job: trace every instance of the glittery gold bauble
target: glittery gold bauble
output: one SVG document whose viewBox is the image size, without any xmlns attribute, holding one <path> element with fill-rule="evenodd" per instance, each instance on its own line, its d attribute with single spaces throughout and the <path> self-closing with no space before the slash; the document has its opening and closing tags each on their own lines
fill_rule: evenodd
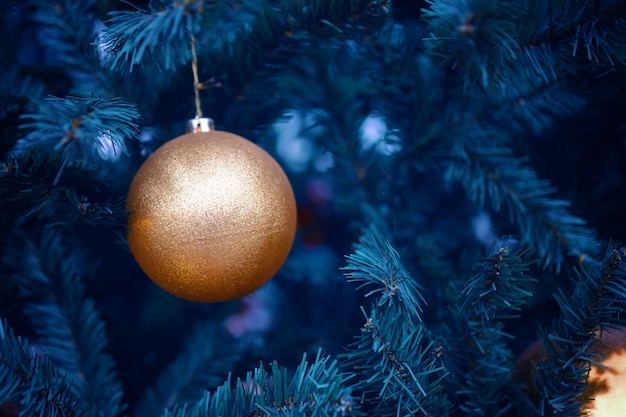
<svg viewBox="0 0 626 417">
<path fill-rule="evenodd" d="M 592 363 L 588 377 L 589 387 L 583 394 L 583 406 L 581 412 L 586 412 L 589 417 L 611 417 L 626 416 L 626 328 L 620 328 L 604 330 L 599 336 L 600 343 L 596 348 L 595 353 L 601 354 L 604 358 L 600 365 Z M 529 394 L 536 402 L 536 391 L 532 385 L 532 361 L 536 362 L 541 354 L 541 346 L 539 342 L 535 342 L 524 351 L 516 363 L 516 367 L 519 377 L 525 380 L 529 388 Z"/>
<path fill-rule="evenodd" d="M 132 253 L 142 269 L 154 282 L 167 291 L 183 299 L 199 302 L 220 302 L 240 298 L 261 287 L 276 273 L 284 262 L 293 243 L 296 227 L 296 208 L 294 195 L 287 177 L 276 161 L 260 147 L 241 137 L 221 130 L 186 134 L 168 142 L 155 151 L 141 166 L 132 182 L 128 195 L 127 206 L 130 211 L 128 239 Z"/>
</svg>

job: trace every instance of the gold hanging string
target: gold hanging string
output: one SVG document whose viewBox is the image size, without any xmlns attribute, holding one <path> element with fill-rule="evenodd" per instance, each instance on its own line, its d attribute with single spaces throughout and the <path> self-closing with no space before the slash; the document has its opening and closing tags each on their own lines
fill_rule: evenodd
<svg viewBox="0 0 626 417">
<path fill-rule="evenodd" d="M 202 118 L 202 113 L 200 97 L 200 93 L 201 85 L 199 81 L 198 70 L 197 57 L 195 43 L 195 37 L 191 33 L 191 42 L 192 64 L 192 68 L 194 83 L 195 102 L 196 112 L 196 118 Z"/>
<path fill-rule="evenodd" d="M 221 83 L 216 81 L 211 77 L 207 82 L 199 82 L 197 55 L 195 41 L 195 37 L 191 33 L 190 38 L 192 58 L 192 68 L 194 87 L 196 113 L 195 118 L 187 121 L 186 130 L 189 133 L 206 132 L 214 130 L 214 124 L 212 119 L 203 117 L 201 106 L 200 90 L 217 87 L 221 87 Z"/>
</svg>

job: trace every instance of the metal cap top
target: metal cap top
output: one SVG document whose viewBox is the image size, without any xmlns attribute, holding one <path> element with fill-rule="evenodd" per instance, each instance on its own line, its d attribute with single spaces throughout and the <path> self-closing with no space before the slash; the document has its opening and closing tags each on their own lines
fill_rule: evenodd
<svg viewBox="0 0 626 417">
<path fill-rule="evenodd" d="M 209 118 L 200 117 L 196 117 L 187 121 L 186 126 L 186 133 L 191 133 L 208 132 L 214 130 L 214 123 L 213 119 Z"/>
</svg>

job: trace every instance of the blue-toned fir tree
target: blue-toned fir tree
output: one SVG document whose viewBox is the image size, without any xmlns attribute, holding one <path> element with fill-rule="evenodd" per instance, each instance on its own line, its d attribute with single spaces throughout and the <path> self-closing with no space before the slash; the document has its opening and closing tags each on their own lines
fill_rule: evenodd
<svg viewBox="0 0 626 417">
<path fill-rule="evenodd" d="M 582 415 L 589 407 L 589 369 L 604 360 L 601 335 L 621 327 L 626 299 L 626 226 L 624 219 L 626 184 L 626 3 L 617 0 L 5 0 L 0 10 L 0 416 L 483 416 Z M 299 209 L 296 242 L 284 266 L 268 285 L 244 299 L 212 305 L 183 301 L 159 289 L 140 271 L 127 246 L 126 192 L 139 166 L 157 147 L 184 133 L 185 122 L 196 114 L 196 92 L 204 115 L 214 118 L 217 129 L 232 132 L 262 146 L 284 167 L 294 188 Z M 522 361 L 527 346 L 541 346 L 531 361 Z"/>
</svg>

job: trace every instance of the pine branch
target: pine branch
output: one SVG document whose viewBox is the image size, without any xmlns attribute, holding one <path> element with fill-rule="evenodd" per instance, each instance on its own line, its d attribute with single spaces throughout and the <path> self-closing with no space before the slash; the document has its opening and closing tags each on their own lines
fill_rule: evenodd
<svg viewBox="0 0 626 417">
<path fill-rule="evenodd" d="M 15 336 L 4 320 L 0 320 L 0 406 L 11 405 L 19 409 L 20 416 L 31 417 L 44 415 L 48 417 L 87 417 L 92 415 L 82 408 L 78 400 L 72 392 L 67 382 L 61 377 L 47 359 L 34 355 L 26 342 L 20 338 Z"/>
<path fill-rule="evenodd" d="M 541 415 L 579 416 L 584 398 L 583 394 L 588 386 L 587 378 L 590 365 L 602 362 L 603 356 L 595 349 L 599 344 L 599 334 L 619 323 L 623 323 L 621 316 L 626 308 L 626 247 L 619 244 L 610 244 L 601 262 L 583 262 L 577 272 L 575 288 L 570 295 L 561 290 L 554 295 L 561 309 L 561 315 L 548 330 L 540 333 L 542 350 L 537 363 L 533 368 L 533 383 L 539 399 L 539 411 Z"/>
<path fill-rule="evenodd" d="M 426 333 L 423 327 L 405 323 L 405 318 L 398 314 L 381 313 L 379 307 L 374 306 L 369 314 L 363 311 L 366 321 L 363 327 L 358 341 L 349 346 L 350 352 L 342 356 L 343 364 L 353 370 L 359 379 L 358 389 L 363 391 L 365 405 L 379 416 L 411 415 L 438 416 L 448 415 L 450 406 L 441 382 L 448 374 L 440 358 L 444 351 Z"/>
<path fill-rule="evenodd" d="M 33 104 L 44 97 L 45 86 L 40 80 L 28 75 L 24 76 L 20 74 L 17 67 L 10 68 L 0 68 L 0 73 L 4 74 L 0 79 L 0 156 L 8 153 L 15 145 L 21 135 L 19 128 L 21 116 L 26 113 L 32 113 L 35 109 Z"/>
<path fill-rule="evenodd" d="M 101 51 L 105 65 L 116 70 L 133 70 L 135 66 L 153 65 L 164 66 L 166 70 L 172 70 L 191 61 L 191 36 L 194 35 L 198 51 L 198 58 L 202 63 L 203 68 L 205 64 L 214 65 L 215 54 L 235 38 L 231 33 L 246 32 L 248 14 L 258 13 L 259 3 L 239 4 L 234 11 L 228 10 L 234 8 L 232 4 L 222 0 L 200 1 L 196 0 L 184 1 L 168 1 L 153 2 L 154 6 L 147 10 L 137 9 L 133 11 L 112 11 L 98 42 L 98 47 Z M 257 49 L 246 49 L 243 54 L 249 62 Z M 209 57 L 208 62 L 202 62 L 203 55 Z"/>
<path fill-rule="evenodd" d="M 620 0 L 602 0 L 598 1 L 586 0 L 574 2 L 561 1 L 555 3 L 554 12 L 557 21 L 555 27 L 556 31 L 569 39 L 568 45 L 571 50 L 571 56 L 577 56 L 582 55 L 587 62 L 600 69 L 614 66 L 618 63 L 623 64 L 626 58 L 626 46 L 623 42 L 626 38 L 626 8 Z"/>
<path fill-rule="evenodd" d="M 428 8 L 423 9 L 423 16 L 428 24 L 431 34 L 425 41 L 429 47 L 427 52 L 440 58 L 454 69 L 462 70 L 465 88 L 477 84 L 487 90 L 497 90 L 508 82 L 508 67 L 516 58 L 520 46 L 516 35 L 519 18 L 522 11 L 517 3 L 508 1 L 427 0 Z"/>
<path fill-rule="evenodd" d="M 242 115 L 250 120 L 246 125 L 258 127 L 276 119 L 287 108 L 292 108 L 293 103 L 284 103 L 285 99 L 296 97 L 307 101 L 314 96 L 319 97 L 316 90 L 311 88 L 311 78 L 316 84 L 325 80 L 315 78 L 313 66 L 327 63 L 328 56 L 340 45 L 345 46 L 344 40 L 355 36 L 364 37 L 366 31 L 372 28 L 367 25 L 383 20 L 385 15 L 381 2 L 364 0 L 286 0 L 278 7 L 266 4 L 250 23 L 233 31 L 232 36 L 222 41 L 214 53 L 207 51 L 204 60 L 200 57 L 200 64 L 221 83 L 220 93 L 213 96 L 214 115 L 223 112 L 224 95 L 236 104 L 236 113 L 226 115 L 233 118 L 230 124 L 240 126 Z M 336 98 L 345 102 L 356 93 L 346 87 Z M 302 73 L 284 73 L 277 77 L 275 70 L 280 68 L 290 72 L 294 69 L 301 69 Z M 336 81 L 331 85 L 337 88 L 345 84 Z M 263 115 L 259 116 L 257 108 L 264 108 Z M 266 110 L 273 106 L 275 110 L 268 115 Z M 306 52 L 302 49 L 303 45 L 307 45 Z M 355 89 L 364 87 L 352 85 Z M 279 97 L 281 102 L 275 103 Z"/>
<path fill-rule="evenodd" d="M 180 406 L 186 403 L 197 403 L 202 397 L 203 393 L 216 387 L 236 364 L 240 358 L 239 347 L 235 346 L 235 342 L 213 321 L 196 325 L 186 343 L 185 348 L 176 359 L 160 376 L 153 387 L 148 389 L 137 405 L 133 416 L 138 417 L 152 417 L 160 415 L 166 410 L 172 410 L 176 405 Z"/>
<path fill-rule="evenodd" d="M 480 0 L 475 1 L 427 0 L 429 7 L 423 10 L 423 15 L 432 35 L 425 40 L 429 46 L 428 52 L 438 57 L 453 69 L 459 70 L 466 90 L 477 84 L 485 90 L 496 92 L 508 88 L 514 82 L 519 83 L 539 77 L 548 82 L 569 73 L 581 71 L 592 63 L 596 70 L 605 71 L 619 62 L 623 63 L 626 56 L 626 21 L 622 2 L 614 0 L 601 1 L 553 2 L 531 1 L 520 4 L 506 1 Z M 586 61 L 571 59 L 579 54 L 579 49 L 586 51 Z M 517 72 L 526 76 L 519 78 Z"/>
<path fill-rule="evenodd" d="M 447 373 L 440 359 L 442 352 L 422 324 L 419 313 L 423 299 L 419 293 L 420 287 L 406 272 L 399 260 L 397 252 L 387 243 L 383 243 L 380 232 L 373 228 L 369 228 L 352 254 L 348 257 L 347 276 L 349 281 L 365 281 L 361 286 L 376 286 L 366 296 L 379 295 L 369 314 L 363 310 L 366 320 L 357 341 L 349 347 L 350 352 L 342 356 L 345 366 L 353 369 L 359 379 L 358 388 L 363 391 L 365 404 L 372 408 L 379 416 L 407 415 L 442 416 L 449 412 L 449 404 L 441 384 Z"/>
<path fill-rule="evenodd" d="M 491 256 L 476 266 L 476 273 L 471 279 L 467 281 L 462 292 L 464 298 L 461 308 L 469 313 L 476 322 L 471 323 L 482 326 L 493 325 L 498 321 L 518 317 L 517 313 L 532 294 L 536 280 L 526 274 L 529 270 L 528 265 L 518 253 L 517 243 L 513 240 L 501 240 L 495 244 Z"/>
<path fill-rule="evenodd" d="M 108 97 L 121 90 L 120 86 L 121 80 L 116 77 L 112 78 L 113 73 L 108 73 L 101 67 L 99 52 L 93 46 L 97 38 L 99 27 L 101 23 L 95 14 L 98 4 L 97 0 L 85 0 L 81 1 L 63 0 L 56 2 L 49 2 L 45 0 L 37 0 L 37 9 L 33 16 L 33 20 L 41 24 L 42 28 L 40 37 L 42 42 L 50 51 L 54 51 L 59 63 L 71 78 L 74 85 L 71 91 L 75 94 L 89 94 L 97 96 Z"/>
<path fill-rule="evenodd" d="M 585 109 L 587 102 L 584 98 L 568 89 L 561 82 L 551 83 L 522 83 L 512 84 L 503 92 L 503 96 L 489 108 L 487 117 L 512 136 L 527 135 L 531 132 L 538 137 L 542 135 L 549 134 L 554 125 L 555 120 L 562 120 L 576 116 L 580 111 Z"/>
<path fill-rule="evenodd" d="M 109 14 L 113 17 L 107 22 L 107 29 L 103 31 L 99 41 L 105 58 L 105 62 L 110 68 L 118 70 L 128 69 L 132 72 L 133 66 L 142 64 L 147 60 L 165 65 L 165 70 L 173 70 L 178 66 L 191 60 L 190 36 L 193 32 L 193 16 L 202 12 L 202 2 L 193 0 L 182 2 L 168 1 L 161 10 L 139 11 L 114 11 Z"/>
<path fill-rule="evenodd" d="M 359 245 L 356 246 L 353 254 L 347 256 L 348 266 L 342 269 L 349 271 L 346 275 L 348 282 L 362 282 L 356 289 L 372 288 L 364 297 L 378 296 L 377 306 L 387 308 L 392 311 L 397 309 L 405 317 L 408 323 L 421 323 L 422 304 L 427 304 L 421 294 L 422 288 L 406 271 L 400 261 L 399 255 L 388 241 L 382 241 L 382 236 L 378 230 L 372 228 L 361 237 Z"/>
<path fill-rule="evenodd" d="M 19 157 L 9 157 L 0 164 L 0 198 L 12 212 L 21 219 L 37 219 L 49 225 L 70 230 L 76 227 L 97 226 L 125 227 L 127 212 L 124 205 L 124 199 L 111 197 L 109 187 L 105 185 L 95 172 L 72 166 L 64 167 L 62 178 L 56 179 L 64 164 L 60 155 L 48 155 L 40 150 L 29 148 Z"/>
<path fill-rule="evenodd" d="M 0 109 L 0 116 L 5 118 L 7 113 L 12 111 L 15 104 L 11 104 L 18 100 L 29 102 L 33 100 L 38 100 L 44 96 L 45 86 L 40 80 L 29 75 L 24 76 L 20 74 L 17 67 L 2 68 L 3 77 L 0 77 L 0 99 L 3 105 Z"/>
<path fill-rule="evenodd" d="M 165 413 L 163 417 L 185 417 L 190 414 L 208 417 L 231 416 L 305 416 L 335 417 L 360 415 L 359 405 L 352 396 L 352 387 L 346 383 L 353 377 L 341 372 L 336 361 L 318 351 L 317 355 L 313 363 L 309 364 L 305 353 L 301 362 L 290 377 L 286 369 L 280 367 L 276 361 L 272 362 L 269 373 L 263 365 L 248 373 L 245 380 L 237 379 L 234 388 L 230 378 L 213 393 L 207 392 L 196 406 L 183 405 Z"/>
<path fill-rule="evenodd" d="M 523 394 L 512 382 L 513 354 L 507 343 L 513 337 L 504 331 L 504 321 L 513 318 L 518 317 L 518 313 L 532 295 L 536 280 L 528 275 L 528 264 L 522 259 L 515 241 L 504 240 L 496 243 L 491 255 L 475 266 L 475 275 L 467 281 L 459 295 L 459 307 L 456 313 L 456 332 L 447 339 L 454 345 L 456 358 L 455 377 L 450 379 L 454 383 L 460 409 L 469 415 L 496 416 L 505 415 Z"/>
<path fill-rule="evenodd" d="M 109 99 L 69 97 L 65 98 L 49 97 L 39 107 L 38 112 L 24 115 L 25 121 L 21 127 L 29 131 L 22 147 L 34 146 L 62 153 L 64 164 L 58 174 L 57 181 L 60 176 L 65 165 L 72 165 L 77 164 L 85 168 L 92 169 L 99 166 L 102 160 L 107 159 L 110 152 L 119 153 L 126 153 L 125 141 L 137 136 L 139 130 L 138 125 L 140 117 L 134 105 L 125 102 L 118 98 Z"/>
<path fill-rule="evenodd" d="M 116 417 L 125 409 L 122 399 L 121 385 L 117 380 L 112 359 L 105 351 L 107 339 L 103 322 L 99 319 L 93 300 L 85 298 L 85 289 L 80 277 L 60 239 L 55 233 L 48 229 L 41 235 L 41 241 L 37 244 L 21 237 L 17 237 L 21 242 L 8 249 L 2 263 L 13 269 L 20 288 L 20 296 L 25 302 L 25 313 L 38 336 L 37 343 L 43 353 L 59 371 L 57 383 L 62 385 L 66 379 L 71 382 L 71 389 L 84 404 L 84 408 L 92 410 L 102 417 Z"/>
<path fill-rule="evenodd" d="M 21 339 L 15 338 L 11 330 L 4 320 L 0 320 L 0 406 L 17 398 L 20 386 L 26 373 L 26 369 L 34 367 L 34 362 L 28 354 L 28 349 L 24 345 Z M 20 361 L 9 359 L 9 353 L 13 356 L 21 355 Z"/>
<path fill-rule="evenodd" d="M 85 55 L 80 62 L 78 56 L 92 50 L 92 44 L 95 38 L 95 16 L 91 13 L 97 5 L 96 0 L 86 0 L 78 2 L 67 0 L 62 0 L 54 4 L 40 0 L 36 11 L 32 16 L 33 20 L 45 26 L 40 33 L 43 44 L 57 52 L 56 58 L 60 60 L 63 64 L 77 68 L 84 66 Z"/>
<path fill-rule="evenodd" d="M 314 143 L 318 150 L 328 151 L 333 156 L 333 167 L 328 173 L 332 178 L 338 205 L 347 212 L 361 213 L 365 218 L 380 202 L 381 188 L 389 185 L 380 179 L 389 173 L 384 170 L 394 163 L 392 156 L 377 152 L 382 146 L 399 147 L 397 137 L 388 136 L 375 146 L 365 147 L 362 140 L 364 123 L 369 116 L 378 116 L 369 104 L 386 93 L 378 84 L 377 72 L 371 69 L 370 57 L 365 55 L 361 47 L 346 48 L 344 41 L 332 38 L 316 39 L 315 45 L 303 52 L 297 42 L 291 45 L 287 53 L 290 63 L 268 86 L 268 92 L 279 92 L 280 102 L 275 105 L 284 113 L 284 108 L 293 109 L 293 114 L 303 122 L 297 135 Z M 360 18 L 350 19 L 344 24 L 335 24 L 344 32 L 358 31 Z"/>
<path fill-rule="evenodd" d="M 599 246 L 592 231 L 586 228 L 584 220 L 569 213 L 567 209 L 570 204 L 566 201 L 552 198 L 556 190 L 548 181 L 538 179 L 535 172 L 525 165 L 525 160 L 511 157 L 505 147 L 464 149 L 459 151 L 461 158 L 450 159 L 446 177 L 458 182 L 464 187 L 469 198 L 483 208 L 487 203 L 494 211 L 507 210 L 510 222 L 518 226 L 522 245 L 530 247 L 541 259 L 541 266 L 545 268 L 554 268 L 558 271 L 565 259 L 565 255 L 582 256 L 586 254 L 596 254 Z"/>
<path fill-rule="evenodd" d="M 215 66 L 227 69 L 223 72 L 227 74 L 235 73 L 236 78 L 240 81 L 248 80 L 252 74 L 269 55 L 273 55 L 279 51 L 278 47 L 281 43 L 309 39 L 314 35 L 324 33 L 330 28 L 341 31 L 339 26 L 350 17 L 358 13 L 363 13 L 369 10 L 373 11 L 375 7 L 370 0 L 287 0 L 279 7 L 266 6 L 248 28 L 242 28 L 236 32 L 231 41 L 225 42 L 219 55 L 220 59 L 219 64 Z"/>
<path fill-rule="evenodd" d="M 484 48 L 484 60 L 511 79 L 506 80 L 497 75 L 485 75 L 493 84 L 489 88 L 493 94 L 485 98 L 483 93 L 456 99 L 444 121 L 451 131 L 452 143 L 434 145 L 433 157 L 445 161 L 445 179 L 459 182 L 464 188 L 469 198 L 481 207 L 490 206 L 494 211 L 507 210 L 511 222 L 519 227 L 522 243 L 536 251 L 544 268 L 553 267 L 558 271 L 566 255 L 596 254 L 599 247 L 592 232 L 584 227 L 584 221 L 568 212 L 569 203 L 552 197 L 556 189 L 538 178 L 523 160 L 513 158 L 508 146 L 515 132 L 528 132 L 528 128 L 540 134 L 553 127 L 554 119 L 570 116 L 584 105 L 584 100 L 561 87 L 562 65 L 554 62 L 550 45 L 545 35 L 551 24 L 547 19 L 550 7 L 536 2 L 528 2 L 523 10 L 502 9 L 510 15 L 502 22 L 493 21 L 501 9 L 495 9 L 500 1 L 453 2 L 446 0 L 434 0 L 426 14 L 432 28 L 459 31 L 456 38 L 451 35 L 438 40 L 438 45 L 447 51 L 455 41 L 460 52 L 466 53 L 462 42 L 470 42 L 473 48 Z M 503 28 L 502 24 L 515 24 L 515 29 L 510 35 L 519 40 L 515 48 L 497 35 Z M 490 58 L 498 49 L 513 53 L 514 57 L 505 63 Z M 461 65 L 482 68 L 478 72 L 487 73 L 497 70 L 481 67 L 482 63 L 464 59 Z M 467 74 L 463 78 L 466 85 L 478 81 Z M 460 26 L 454 20 L 469 19 Z M 479 52 L 473 59 L 482 59 Z"/>
</svg>

